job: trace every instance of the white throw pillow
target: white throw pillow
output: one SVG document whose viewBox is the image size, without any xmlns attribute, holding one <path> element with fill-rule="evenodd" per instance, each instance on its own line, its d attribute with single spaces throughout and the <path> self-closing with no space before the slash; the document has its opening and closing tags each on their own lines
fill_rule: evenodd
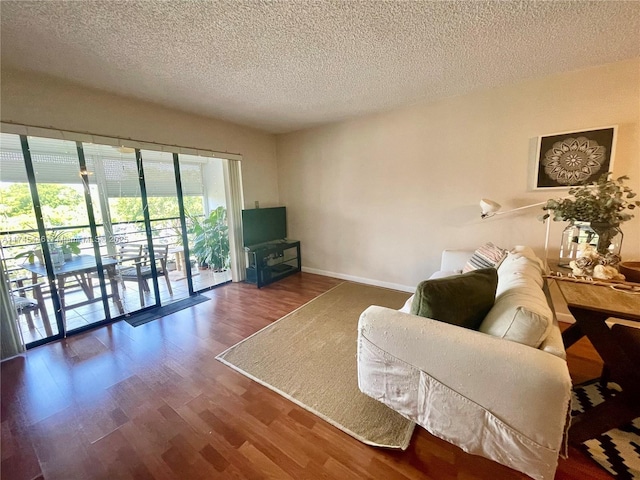
<svg viewBox="0 0 640 480">
<path fill-rule="evenodd" d="M 552 328 L 553 320 L 553 314 L 542 289 L 543 282 L 541 261 L 531 253 L 519 251 L 508 255 L 498 270 L 499 277 L 496 298 L 494 305 L 482 323 L 479 330 L 490 335 L 538 348 L 548 335 Z"/>
</svg>

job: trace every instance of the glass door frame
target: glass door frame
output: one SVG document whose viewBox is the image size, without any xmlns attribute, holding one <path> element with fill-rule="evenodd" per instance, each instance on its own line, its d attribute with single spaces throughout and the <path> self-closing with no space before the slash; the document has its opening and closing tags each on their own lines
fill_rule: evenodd
<svg viewBox="0 0 640 480">
<path fill-rule="evenodd" d="M 62 303 L 50 251 L 41 203 L 37 187 L 38 182 L 29 145 L 28 136 L 20 135 L 20 140 L 25 168 L 35 216 L 45 269 L 47 274 L 47 280 L 54 309 L 54 316 L 58 333 L 29 343 L 24 346 L 29 349 L 56 340 L 66 338 L 69 332 L 66 328 Z M 95 258 L 103 311 L 105 318 L 71 330 L 75 334 L 100 326 L 109 324 L 123 316 L 112 317 L 109 306 L 109 296 L 106 289 L 106 284 L 97 228 L 93 206 L 83 145 L 80 141 L 75 141 L 79 173 L 81 180 L 87 213 L 94 258 Z"/>
<path fill-rule="evenodd" d="M 108 293 L 101 249 L 98 227 L 104 227 L 103 223 L 96 221 L 95 213 L 88 173 L 83 141 L 75 140 L 76 158 L 86 206 L 93 254 L 95 258 L 102 306 L 104 311 L 104 319 L 71 329 L 73 335 L 120 320 L 125 316 L 134 315 L 162 305 L 158 282 L 158 270 L 153 249 L 153 237 L 144 172 L 144 158 L 140 148 L 135 148 L 135 154 L 147 247 L 155 297 L 155 302 L 131 313 L 112 316 L 109 306 L 110 297 Z M 62 303 L 47 237 L 47 231 L 40 197 L 38 191 L 38 181 L 29 145 L 29 137 L 24 134 L 18 134 L 37 228 L 40 240 L 45 270 L 58 333 L 30 342 L 25 346 L 30 349 L 49 342 L 64 338 L 70 333 L 66 329 L 62 309 Z M 180 166 L 179 153 L 172 153 L 172 159 L 181 233 L 184 251 L 184 266 L 189 296 L 218 287 L 214 285 L 195 291 L 190 256 L 189 242 Z M 105 230 L 105 235 L 110 234 Z"/>
<path fill-rule="evenodd" d="M 57 327 L 58 333 L 30 343 L 24 346 L 30 348 L 41 345 L 50 341 L 64 338 L 66 334 L 62 314 L 62 306 L 55 279 L 55 274 L 51 258 L 49 246 L 46 235 L 46 230 L 39 195 L 37 189 L 35 171 L 29 147 L 28 140 L 26 135 L 20 135 L 20 140 L 27 177 L 38 231 L 39 238 L 50 290 L 51 298 L 54 309 L 54 315 Z"/>
<path fill-rule="evenodd" d="M 184 252 L 184 265 L 189 295 L 192 296 L 196 294 L 194 290 L 193 283 L 188 236 L 188 232 L 186 222 L 186 215 L 185 211 L 179 159 L 179 155 L 177 153 L 173 153 L 173 162 L 176 186 L 177 188 L 177 196 L 181 230 Z"/>
</svg>

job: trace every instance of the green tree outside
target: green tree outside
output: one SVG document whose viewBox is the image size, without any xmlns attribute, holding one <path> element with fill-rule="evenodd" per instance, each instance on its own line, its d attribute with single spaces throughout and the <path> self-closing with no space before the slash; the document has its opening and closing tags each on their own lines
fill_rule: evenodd
<svg viewBox="0 0 640 480">
<path fill-rule="evenodd" d="M 77 224 L 87 217 L 83 194 L 73 187 L 64 185 L 52 184 L 38 184 L 38 193 L 42 207 L 44 220 L 47 227 L 63 226 Z M 3 230 L 36 229 L 36 224 L 31 195 L 28 184 L 15 183 L 0 186 L 0 214 L 3 218 Z"/>
<path fill-rule="evenodd" d="M 42 207 L 44 220 L 47 227 L 71 226 L 75 224 L 87 224 L 88 220 L 84 198 L 80 189 L 71 186 L 56 184 L 38 184 L 37 188 Z M 3 219 L 3 230 L 36 229 L 36 224 L 31 195 L 28 184 L 13 183 L 0 186 L 0 215 Z M 133 222 L 144 220 L 141 198 L 110 198 L 109 202 L 112 222 Z M 179 212 L 177 197 L 149 197 L 148 201 L 151 218 L 179 217 Z M 200 215 L 204 213 L 202 197 L 198 196 L 188 196 L 183 199 L 187 217 Z M 102 223 L 99 210 L 99 204 L 94 204 L 97 223 Z"/>
<path fill-rule="evenodd" d="M 109 203 L 112 222 L 125 222 L 142 221 L 144 218 L 142 208 L 142 202 L 140 198 L 128 197 L 109 199 Z M 179 217 L 179 212 L 178 203 L 176 197 L 148 197 L 149 214 L 152 219 L 156 218 Z M 192 215 L 200 215 L 204 214 L 202 197 L 187 196 L 182 198 L 187 216 Z"/>
</svg>

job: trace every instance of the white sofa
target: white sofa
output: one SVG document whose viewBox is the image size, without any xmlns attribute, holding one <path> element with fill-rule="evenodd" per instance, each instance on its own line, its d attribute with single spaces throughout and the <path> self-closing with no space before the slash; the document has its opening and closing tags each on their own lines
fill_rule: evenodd
<svg viewBox="0 0 640 480">
<path fill-rule="evenodd" d="M 361 391 L 382 402 L 423 427 L 432 434 L 458 446 L 469 453 L 483 456 L 522 472 L 535 479 L 553 479 L 568 423 L 571 393 L 571 383 L 561 336 L 542 274 L 542 264 L 529 248 L 521 248 L 511 252 L 498 269 L 498 285 L 495 304 L 477 331 L 410 314 L 411 298 L 401 311 L 375 306 L 368 307 L 360 317 L 358 332 L 358 380 Z M 459 273 L 473 252 L 467 251 L 444 251 L 442 257 L 441 270 L 431 277 L 436 278 Z"/>
</svg>

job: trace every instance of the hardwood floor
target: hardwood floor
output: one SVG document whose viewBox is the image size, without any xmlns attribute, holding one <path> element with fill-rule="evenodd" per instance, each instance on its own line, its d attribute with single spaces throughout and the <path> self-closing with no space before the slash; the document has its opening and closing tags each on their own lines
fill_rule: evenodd
<svg viewBox="0 0 640 480">
<path fill-rule="evenodd" d="M 211 300 L 134 329 L 123 321 L 35 349 L 1 364 L 1 476 L 2 480 L 61 479 L 340 479 L 523 479 L 528 477 L 483 458 L 472 456 L 416 427 L 410 448 L 402 453 L 366 446 L 277 394 L 252 381 L 213 359 L 217 354 L 342 281 L 303 272 L 259 290 L 247 284 L 231 284 L 207 293 Z M 576 450 L 571 450 L 569 460 L 561 460 L 556 479 L 607 479 L 611 477 Z M 582 341 L 570 350 L 569 366 L 578 383 L 597 374 L 601 364 L 589 343 Z"/>
</svg>

